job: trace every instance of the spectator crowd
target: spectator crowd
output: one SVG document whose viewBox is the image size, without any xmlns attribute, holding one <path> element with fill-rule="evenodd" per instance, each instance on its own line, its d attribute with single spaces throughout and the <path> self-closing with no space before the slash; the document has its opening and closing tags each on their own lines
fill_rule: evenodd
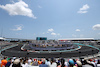
<svg viewBox="0 0 100 67">
<path fill-rule="evenodd" d="M 27 57 L 23 58 L 18 58 L 14 57 L 10 58 L 4 57 L 4 58 L 0 60 L 0 67 L 100 67 L 100 59 L 93 59 L 95 58 L 91 59 L 72 59 L 58 58 L 25 58 Z"/>
</svg>

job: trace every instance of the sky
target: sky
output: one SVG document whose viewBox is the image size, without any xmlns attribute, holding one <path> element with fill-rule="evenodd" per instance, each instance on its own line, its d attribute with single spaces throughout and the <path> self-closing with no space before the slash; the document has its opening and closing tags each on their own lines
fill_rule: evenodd
<svg viewBox="0 0 100 67">
<path fill-rule="evenodd" d="M 0 36 L 2 37 L 11 38 L 15 38 L 32 39 L 36 39 L 36 37 L 46 37 L 49 39 L 55 39 L 72 38 L 91 38 L 100 39 L 100 0 L 0 0 Z"/>
</svg>

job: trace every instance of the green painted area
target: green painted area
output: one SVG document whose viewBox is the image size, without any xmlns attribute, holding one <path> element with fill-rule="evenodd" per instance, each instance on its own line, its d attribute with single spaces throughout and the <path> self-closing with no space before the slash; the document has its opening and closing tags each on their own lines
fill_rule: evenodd
<svg viewBox="0 0 100 67">
<path fill-rule="evenodd" d="M 94 48 L 100 51 L 100 49 L 96 47 L 91 45 L 87 45 L 78 43 L 73 43 L 77 45 L 87 46 L 93 48 Z"/>
<path fill-rule="evenodd" d="M 13 46 L 8 46 L 8 47 L 0 50 L 0 54 L 1 52 L 2 51 L 15 47 L 19 45 L 11 45 Z"/>
<path fill-rule="evenodd" d="M 100 49 L 96 47 L 91 45 L 87 45 L 78 43 L 74 43 L 73 45 L 78 45 L 78 48 L 69 50 L 57 51 L 48 51 L 51 53 L 56 52 L 68 52 L 77 50 L 81 48 L 80 45 L 83 46 L 87 46 L 93 48 L 94 48 L 100 51 Z M 44 53 L 49 52 L 47 51 L 39 51 L 39 53 Z"/>
<path fill-rule="evenodd" d="M 78 44 L 78 48 L 69 50 L 65 50 L 59 51 L 61 50 L 55 51 L 49 51 L 49 53 L 61 52 L 68 52 L 77 50 L 81 48 Z M 39 53 L 48 53 L 48 51 L 36 51 Z M 76 45 L 75 43 L 74 45 Z"/>
</svg>

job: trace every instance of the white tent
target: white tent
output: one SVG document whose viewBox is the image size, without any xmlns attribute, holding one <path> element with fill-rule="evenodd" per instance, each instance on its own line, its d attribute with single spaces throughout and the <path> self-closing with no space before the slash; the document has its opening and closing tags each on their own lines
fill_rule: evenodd
<svg viewBox="0 0 100 67">
<path fill-rule="evenodd" d="M 94 40 L 94 38 L 68 38 L 66 39 L 57 39 L 60 40 Z"/>
</svg>

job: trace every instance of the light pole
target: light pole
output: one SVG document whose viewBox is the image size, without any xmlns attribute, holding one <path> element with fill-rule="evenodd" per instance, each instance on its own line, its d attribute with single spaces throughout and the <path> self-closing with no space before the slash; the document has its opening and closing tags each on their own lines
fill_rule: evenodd
<svg viewBox="0 0 100 67">
<path fill-rule="evenodd" d="M 1 42 L 0 49 L 0 57 L 2 57 L 2 44 Z"/>
</svg>

